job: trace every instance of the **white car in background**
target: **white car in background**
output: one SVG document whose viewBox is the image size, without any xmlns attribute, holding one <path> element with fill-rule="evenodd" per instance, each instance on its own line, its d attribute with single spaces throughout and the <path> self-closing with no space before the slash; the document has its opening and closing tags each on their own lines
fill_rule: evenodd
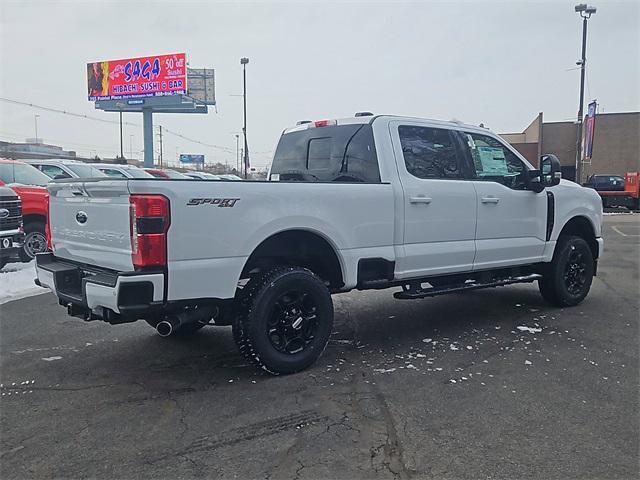
<svg viewBox="0 0 640 480">
<path fill-rule="evenodd" d="M 33 166 L 44 173 L 52 179 L 75 178 L 86 178 L 103 177 L 106 175 L 92 165 L 76 160 L 50 159 L 44 160 L 27 160 L 24 162 Z"/>
<path fill-rule="evenodd" d="M 92 165 L 109 177 L 116 178 L 130 179 L 141 178 L 146 179 L 155 177 L 141 168 L 132 165 L 120 164 L 97 163 Z"/>
</svg>

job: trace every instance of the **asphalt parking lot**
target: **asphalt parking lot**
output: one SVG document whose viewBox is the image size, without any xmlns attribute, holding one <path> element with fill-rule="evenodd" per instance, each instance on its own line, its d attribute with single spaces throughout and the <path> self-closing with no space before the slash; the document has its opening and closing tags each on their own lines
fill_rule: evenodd
<svg viewBox="0 0 640 480">
<path fill-rule="evenodd" d="M 308 371 L 284 377 L 270 377 L 247 365 L 236 351 L 230 328 L 208 328 L 190 337 L 162 339 L 144 322 L 113 327 L 99 322 L 87 323 L 68 317 L 50 293 L 0 305 L 1 412 L 0 471 L 1 478 L 190 478 L 194 477 L 294 479 L 337 478 L 637 478 L 639 474 L 639 321 L 640 215 L 605 216 L 605 255 L 590 295 L 582 305 L 565 311 L 544 305 L 535 285 L 522 285 L 415 301 L 394 300 L 390 291 L 355 292 L 334 297 L 337 309 L 335 334 L 324 356 Z"/>
</svg>

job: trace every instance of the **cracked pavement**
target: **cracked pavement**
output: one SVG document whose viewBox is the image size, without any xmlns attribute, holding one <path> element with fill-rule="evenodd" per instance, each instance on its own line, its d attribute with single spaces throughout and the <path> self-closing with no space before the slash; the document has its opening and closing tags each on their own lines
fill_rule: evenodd
<svg viewBox="0 0 640 480">
<path fill-rule="evenodd" d="M 273 378 L 248 366 L 236 351 L 229 328 L 207 328 L 189 337 L 159 338 L 145 322 L 115 326 L 69 318 L 49 293 L 0 306 L 0 477 L 4 479 L 39 478 L 260 478 L 265 479 L 554 478 L 638 478 L 639 358 L 638 272 L 640 265 L 640 215 L 605 217 L 606 251 L 589 297 L 581 306 L 563 310 L 545 306 L 535 285 L 521 285 L 414 301 L 393 300 L 391 291 L 354 292 L 335 296 L 336 324 L 330 345 L 318 363 L 303 373 Z"/>
</svg>

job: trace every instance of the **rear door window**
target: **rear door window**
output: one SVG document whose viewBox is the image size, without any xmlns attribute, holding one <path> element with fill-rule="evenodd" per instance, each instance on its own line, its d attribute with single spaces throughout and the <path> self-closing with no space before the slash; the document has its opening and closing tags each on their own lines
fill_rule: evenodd
<svg viewBox="0 0 640 480">
<path fill-rule="evenodd" d="M 371 125 L 365 124 L 350 124 L 306 129 L 283 134 L 276 150 L 271 170 L 271 180 L 321 182 L 351 182 L 380 183 L 380 174 Z"/>
<path fill-rule="evenodd" d="M 399 136 L 406 168 L 409 173 L 415 177 L 422 179 L 464 179 L 463 165 L 451 131 L 444 129 L 420 126 L 400 125 L 398 129 Z"/>
</svg>

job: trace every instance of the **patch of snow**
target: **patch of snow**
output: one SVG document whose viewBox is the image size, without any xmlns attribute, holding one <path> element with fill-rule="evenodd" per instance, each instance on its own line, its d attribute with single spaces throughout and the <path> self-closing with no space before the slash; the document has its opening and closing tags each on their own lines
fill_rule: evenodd
<svg viewBox="0 0 640 480">
<path fill-rule="evenodd" d="M 49 292 L 51 290 L 36 286 L 33 282 L 36 277 L 35 266 L 35 262 L 29 263 L 10 263 L 0 270 L 0 305 L 15 300 Z"/>
<path fill-rule="evenodd" d="M 528 360 L 525 360 L 525 365 L 532 365 L 532 362 Z"/>
<path fill-rule="evenodd" d="M 53 356 L 51 357 L 45 357 L 41 359 L 44 361 L 45 361 L 49 362 L 62 359 L 64 357 L 58 356 Z"/>
<path fill-rule="evenodd" d="M 538 328 L 525 326 L 517 326 L 516 328 L 521 331 L 523 332 L 536 333 L 542 332 L 542 328 Z"/>
<path fill-rule="evenodd" d="M 381 373 L 391 373 L 397 370 L 395 369 L 397 368 L 392 368 L 388 369 L 374 369 L 374 372 Z"/>
<path fill-rule="evenodd" d="M 459 350 L 459 348 L 453 344 L 450 344 L 450 350 L 455 351 Z"/>
<path fill-rule="evenodd" d="M 421 341 L 425 343 L 429 343 L 433 340 L 430 338 L 425 338 Z"/>
</svg>

